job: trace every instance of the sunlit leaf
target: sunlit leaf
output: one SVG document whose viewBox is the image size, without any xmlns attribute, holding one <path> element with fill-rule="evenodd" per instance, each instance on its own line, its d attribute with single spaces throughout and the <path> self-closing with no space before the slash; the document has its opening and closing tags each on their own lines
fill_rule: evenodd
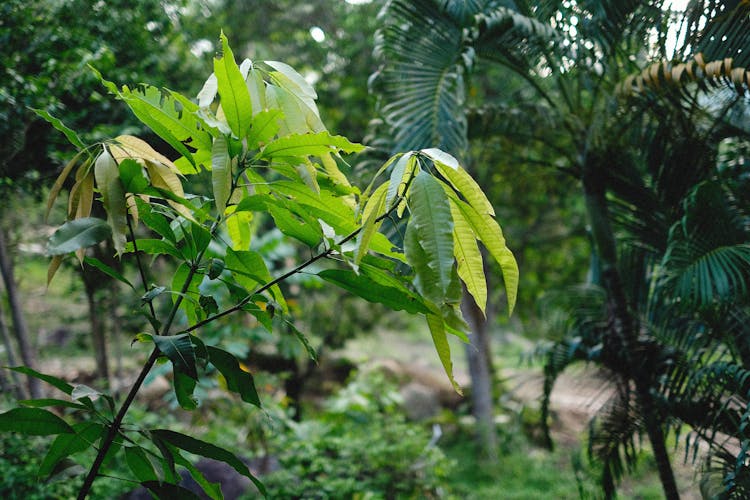
<svg viewBox="0 0 750 500">
<path fill-rule="evenodd" d="M 221 105 L 229 125 L 233 133 L 242 140 L 246 136 L 252 120 L 252 105 L 247 87 L 225 35 L 221 33 L 222 52 L 214 60 L 214 70 L 217 80 L 218 90 L 221 100 Z"/>
<path fill-rule="evenodd" d="M 94 170 L 97 186 L 102 196 L 102 200 L 107 214 L 107 221 L 111 228 L 114 247 L 118 254 L 122 253 L 125 244 L 127 227 L 126 218 L 126 205 L 125 194 L 120 177 L 118 165 L 105 147 L 95 162 Z"/>
</svg>

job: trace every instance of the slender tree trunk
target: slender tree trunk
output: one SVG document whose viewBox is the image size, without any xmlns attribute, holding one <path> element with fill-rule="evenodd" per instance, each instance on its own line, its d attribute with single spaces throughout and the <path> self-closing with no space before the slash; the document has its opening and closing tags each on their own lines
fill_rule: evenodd
<svg viewBox="0 0 750 500">
<path fill-rule="evenodd" d="M 635 382 L 637 394 L 665 496 L 669 500 L 678 500 L 679 496 L 669 455 L 665 443 L 665 438 L 656 404 L 650 390 L 648 367 L 641 366 L 636 353 L 637 339 L 637 328 L 629 307 L 617 266 L 617 257 L 616 242 L 610 223 L 602 164 L 586 164 L 584 168 L 583 184 L 586 207 L 593 236 L 601 264 L 602 282 L 607 292 L 611 325 L 610 337 L 605 340 L 611 351 L 621 352 L 625 365 L 619 370 L 627 379 Z"/>
<path fill-rule="evenodd" d="M 17 366 L 13 345 L 10 336 L 5 318 L 4 309 L 0 301 L 0 335 L 2 335 L 3 345 L 4 345 L 9 366 Z M 21 384 L 17 373 L 13 371 L 10 371 L 10 376 L 12 380 L 11 385 L 17 399 L 25 399 L 28 395 L 22 384 Z"/>
<path fill-rule="evenodd" d="M 497 437 L 494 422 L 492 381 L 489 363 L 489 337 L 486 318 L 469 293 L 464 290 L 462 305 L 462 312 L 471 329 L 470 339 L 471 343 L 466 346 L 466 352 L 472 387 L 472 398 L 473 414 L 476 420 L 478 441 L 487 458 L 493 462 L 497 460 Z"/>
<path fill-rule="evenodd" d="M 106 387 L 109 387 L 109 364 L 107 352 L 106 331 L 106 325 L 102 317 L 102 309 L 96 298 L 96 293 L 100 284 L 98 281 L 97 273 L 89 273 L 83 272 L 82 277 L 87 298 L 89 321 L 91 333 L 92 345 L 96 362 L 96 376 L 104 383 Z"/>
<path fill-rule="evenodd" d="M 28 330 L 20 303 L 16 286 L 12 261 L 8 252 L 7 241 L 4 227 L 0 226 L 0 270 L 7 294 L 10 311 L 16 337 L 22 361 L 29 368 L 36 369 L 36 355 L 30 343 Z M 39 382 L 36 378 L 28 377 L 28 381 L 29 391 L 32 398 L 38 398 L 42 395 Z"/>
</svg>

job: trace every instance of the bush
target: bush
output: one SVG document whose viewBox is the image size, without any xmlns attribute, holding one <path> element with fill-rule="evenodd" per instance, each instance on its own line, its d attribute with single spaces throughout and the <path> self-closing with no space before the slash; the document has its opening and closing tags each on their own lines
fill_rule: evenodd
<svg viewBox="0 0 750 500">
<path fill-rule="evenodd" d="M 302 423 L 287 422 L 286 430 L 274 439 L 273 449 L 277 456 L 282 469 L 263 478 L 270 498 L 439 498 L 445 494 L 443 483 L 452 465 L 440 449 L 430 443 L 429 432 L 420 425 L 407 422 L 391 403 L 395 391 L 385 388 L 381 377 L 374 380 L 356 380 L 340 393 L 319 420 Z M 353 404 L 345 405 L 341 398 L 349 399 Z M 366 400 L 373 404 L 361 404 Z"/>
<path fill-rule="evenodd" d="M 40 463 L 45 455 L 48 440 L 41 438 L 32 438 L 4 432 L 0 437 L 0 487 L 0 498 L 11 500 L 19 499 L 30 500 L 67 499 L 75 496 L 78 484 L 71 481 L 49 482 L 42 481 L 37 475 Z"/>
</svg>

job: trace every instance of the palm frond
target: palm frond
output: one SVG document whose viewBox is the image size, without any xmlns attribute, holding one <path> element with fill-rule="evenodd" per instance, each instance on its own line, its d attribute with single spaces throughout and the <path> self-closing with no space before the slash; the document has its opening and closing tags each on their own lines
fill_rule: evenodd
<svg viewBox="0 0 750 500">
<path fill-rule="evenodd" d="M 591 422 L 589 428 L 589 454 L 599 459 L 603 466 L 601 482 L 606 498 L 613 498 L 616 484 L 626 472 L 631 471 L 637 463 L 638 451 L 636 440 L 643 428 L 643 424 L 640 411 L 631 392 L 626 385 L 621 384 L 619 389 L 607 404 Z"/>
<path fill-rule="evenodd" d="M 385 103 L 381 111 L 394 136 L 393 148 L 397 151 L 427 147 L 439 147 L 460 156 L 466 148 L 466 124 L 464 104 L 464 62 L 472 57 L 464 48 L 462 19 L 451 17 L 455 10 L 445 10 L 453 3 L 434 0 L 393 0 L 382 13 L 383 25 L 376 38 L 376 54 L 380 54 L 382 63 L 376 77 Z"/>
</svg>

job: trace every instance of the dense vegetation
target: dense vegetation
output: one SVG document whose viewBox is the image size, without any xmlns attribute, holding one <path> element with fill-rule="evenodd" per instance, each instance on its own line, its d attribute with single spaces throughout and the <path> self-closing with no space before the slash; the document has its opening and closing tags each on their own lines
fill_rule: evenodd
<svg viewBox="0 0 750 500">
<path fill-rule="evenodd" d="M 185 488 L 199 488 L 212 497 L 261 491 L 272 497 L 456 497 L 614 496 L 617 491 L 638 496 L 745 498 L 748 490 L 748 294 L 750 271 L 748 171 L 750 64 L 750 5 L 732 0 L 690 0 L 683 6 L 660 0 L 447 0 L 249 3 L 193 0 L 96 3 L 10 0 L 2 5 L 0 104 L 0 240 L 2 361 L 0 415 L 4 498 L 98 496 L 145 487 L 158 496 L 191 495 Z M 563 421 L 550 398 L 569 379 L 599 380 L 605 398 L 584 437 L 583 453 L 568 441 L 555 450 L 551 433 Z M 45 217 L 61 225 L 46 243 L 48 301 L 30 300 L 32 283 L 45 286 L 41 259 L 27 252 L 45 238 Z M 517 405 L 507 373 L 543 377 L 537 400 Z M 384 357 L 430 343 L 395 368 L 368 369 L 360 359 L 363 351 Z M 497 342 L 507 336 L 533 347 L 529 367 L 515 368 L 516 346 Z M 419 371 L 413 360 L 430 356 L 447 385 Z M 697 469 L 697 480 L 681 483 L 684 465 Z M 171 389 L 140 397 L 162 379 Z M 463 342 L 467 361 L 456 355 Z"/>
</svg>

